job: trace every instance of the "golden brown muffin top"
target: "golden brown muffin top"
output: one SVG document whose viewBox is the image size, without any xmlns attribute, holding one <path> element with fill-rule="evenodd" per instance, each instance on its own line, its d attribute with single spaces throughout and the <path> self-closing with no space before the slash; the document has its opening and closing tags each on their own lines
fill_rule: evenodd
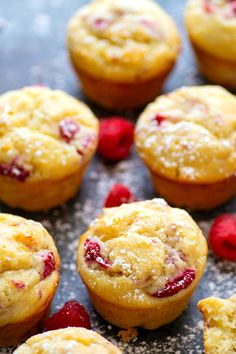
<svg viewBox="0 0 236 354">
<path fill-rule="evenodd" d="M 236 5 L 235 1 L 225 0 L 189 0 L 187 4 L 185 16 L 185 22 L 191 38 L 193 40 L 194 44 L 212 55 L 223 59 L 227 59 L 236 62 Z"/>
<path fill-rule="evenodd" d="M 24 344 L 14 351 L 14 354 L 121 354 L 120 350 L 96 332 L 82 328 L 74 328 L 69 328 L 51 331 L 41 334 L 34 336 L 27 340 L 25 344 Z"/>
<path fill-rule="evenodd" d="M 13 323 L 19 322 L 27 317 L 29 317 L 42 307 L 55 290 L 58 280 L 59 256 L 53 240 L 46 230 L 40 223 L 20 217 L 8 214 L 0 214 L 0 312 L 0 326 Z"/>
<path fill-rule="evenodd" d="M 224 299 L 213 297 L 208 298 L 201 300 L 198 304 L 198 306 L 203 315 L 205 324 L 204 335 L 204 341 L 205 349 L 207 354 L 236 354 L 236 294 L 235 294 L 228 299 Z"/>
<path fill-rule="evenodd" d="M 20 181 L 57 180 L 63 178 L 77 171 L 79 165 L 85 162 L 90 158 L 96 147 L 98 126 L 97 120 L 87 106 L 81 102 L 61 91 L 55 90 L 51 90 L 45 87 L 27 87 L 22 89 L 8 92 L 0 96 L 0 174 L 9 178 Z"/>
<path fill-rule="evenodd" d="M 220 181 L 232 176 L 236 171 L 236 97 L 219 86 L 200 86 L 198 87 L 183 87 L 171 93 L 158 97 L 153 103 L 149 104 L 139 118 L 136 128 L 136 146 L 141 157 L 152 171 L 170 179 L 184 182 L 197 183 L 208 183 Z"/>
<path fill-rule="evenodd" d="M 137 0 L 133 1 L 121 0 L 96 0 L 81 8 L 70 21 L 68 29 L 68 45 L 75 61 L 81 69 L 95 77 L 117 81 L 124 81 L 143 80 L 148 79 L 165 71 L 176 58 L 179 51 L 180 41 L 176 27 L 172 19 L 152 0 Z"/>
<path fill-rule="evenodd" d="M 183 210 L 172 208 L 162 199 L 152 199 L 154 200 L 124 204 L 119 207 L 104 209 L 103 213 L 91 226 L 80 240 L 78 252 L 78 269 L 87 286 L 99 296 L 110 302 L 131 307 L 145 307 L 154 305 L 159 300 L 165 297 L 174 298 L 182 295 L 187 287 L 194 283 L 194 279 L 200 277 L 205 265 L 207 250 L 206 242 L 200 230 L 188 213 Z M 182 280 L 184 287 L 177 288 Z"/>
</svg>

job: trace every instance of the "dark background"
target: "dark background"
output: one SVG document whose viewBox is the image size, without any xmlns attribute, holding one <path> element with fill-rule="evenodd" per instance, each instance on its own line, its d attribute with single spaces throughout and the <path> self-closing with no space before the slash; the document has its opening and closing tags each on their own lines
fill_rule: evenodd
<svg viewBox="0 0 236 354">
<path fill-rule="evenodd" d="M 68 61 L 65 40 L 66 24 L 77 8 L 87 2 L 79 0 L 0 0 L 0 93 L 27 85 L 36 84 L 44 84 L 54 88 L 61 89 L 87 102 L 91 108 L 99 117 L 119 113 L 134 121 L 138 115 L 139 111 L 108 112 L 100 109 L 84 98 Z M 92 309 L 85 289 L 76 271 L 76 251 L 78 238 L 86 229 L 89 223 L 100 213 L 104 198 L 113 183 L 120 182 L 129 186 L 139 199 L 147 199 L 155 196 L 148 174 L 134 151 L 129 159 L 112 166 L 104 164 L 98 157 L 94 158 L 76 198 L 65 205 L 51 211 L 38 214 L 26 214 L 17 210 L 11 210 L 2 205 L 0 210 L 25 216 L 42 222 L 52 234 L 58 247 L 62 262 L 61 271 L 61 282 L 53 304 L 52 311 L 61 306 L 70 299 L 76 299 L 85 305 L 91 313 L 93 328 L 114 342 L 118 343 L 118 329 L 103 321 Z M 139 330 L 139 335 L 137 340 L 124 346 L 124 353 L 154 354 L 163 353 L 188 354 L 203 353 L 202 331 L 203 323 L 196 305 L 199 299 L 213 295 L 227 297 L 236 291 L 235 279 L 236 265 L 216 258 L 210 252 L 206 272 L 187 309 L 181 317 L 171 324 L 155 331 L 149 331 Z M 175 19 L 181 32 L 183 43 L 183 49 L 181 57 L 175 69 L 166 84 L 163 91 L 169 91 L 184 85 L 196 85 L 204 83 L 196 68 L 192 52 L 188 43 L 183 25 L 183 10 L 186 0 L 160 0 L 159 2 Z M 235 199 L 223 207 L 210 213 L 197 213 L 193 215 L 206 235 L 211 221 L 215 216 L 225 211 L 230 212 L 235 211 Z M 11 349 L 2 349 L 0 353 L 11 353 Z"/>
</svg>

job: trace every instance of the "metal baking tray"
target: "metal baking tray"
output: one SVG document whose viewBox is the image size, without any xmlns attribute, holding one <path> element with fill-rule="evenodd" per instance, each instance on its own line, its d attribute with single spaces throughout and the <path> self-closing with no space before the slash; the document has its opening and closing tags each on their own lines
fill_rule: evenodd
<svg viewBox="0 0 236 354">
<path fill-rule="evenodd" d="M 52 313 L 70 299 L 76 299 L 85 305 L 91 314 L 93 329 L 99 332 L 113 342 L 124 347 L 124 353 L 153 354 L 163 353 L 168 354 L 199 354 L 203 352 L 203 341 L 202 337 L 203 323 L 201 316 L 196 306 L 199 299 L 212 295 L 227 297 L 236 291 L 235 275 L 236 271 L 236 264 L 220 260 L 212 255 L 210 250 L 206 271 L 188 307 L 180 318 L 172 323 L 157 330 L 152 331 L 138 330 L 138 336 L 133 342 L 122 344 L 117 336 L 119 329 L 110 325 L 101 319 L 92 308 L 85 288 L 76 270 L 76 252 L 78 239 L 90 223 L 101 211 L 105 196 L 113 183 L 120 182 L 130 187 L 139 200 L 149 199 L 155 196 L 147 171 L 137 156 L 134 150 L 129 159 L 114 165 L 106 165 L 97 156 L 93 159 L 80 190 L 75 198 L 64 205 L 48 212 L 34 214 L 24 213 L 18 210 L 13 210 L 1 205 L 1 211 L 20 215 L 40 221 L 49 231 L 53 235 L 61 257 L 61 275 L 60 284 L 52 306 Z M 134 122 L 140 111 L 130 111 L 110 112 L 101 110 L 86 99 L 81 92 L 77 81 L 68 61 L 65 43 L 65 31 L 67 22 L 77 8 L 87 2 L 80 0 L 0 0 L 0 42 L 1 46 L 0 61 L 0 92 L 38 83 L 64 90 L 87 103 L 99 118 L 116 114 L 123 115 Z M 194 59 L 183 25 L 183 12 L 186 0 L 160 0 L 159 2 L 175 19 L 181 32 L 183 41 L 182 54 L 176 67 L 165 86 L 163 92 L 170 91 L 184 85 L 197 85 L 205 83 L 199 74 Z M 222 212 L 235 212 L 236 198 L 221 208 L 211 212 L 199 213 L 194 213 L 193 216 L 203 230 L 206 236 L 211 220 Z M 0 353 L 12 353 L 12 348 L 1 348 Z"/>
</svg>

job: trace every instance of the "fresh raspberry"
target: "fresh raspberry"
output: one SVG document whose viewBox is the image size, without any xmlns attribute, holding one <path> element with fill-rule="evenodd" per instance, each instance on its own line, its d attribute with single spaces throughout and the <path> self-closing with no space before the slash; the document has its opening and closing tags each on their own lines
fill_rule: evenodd
<svg viewBox="0 0 236 354">
<path fill-rule="evenodd" d="M 76 134 L 79 130 L 79 126 L 78 123 L 70 119 L 65 119 L 60 122 L 59 127 L 60 135 L 63 140 L 67 142 L 65 143 L 70 143 L 73 139 Z"/>
<path fill-rule="evenodd" d="M 196 276 L 196 271 L 193 269 L 185 269 L 182 274 L 179 275 L 175 278 L 167 282 L 164 288 L 160 290 L 153 294 L 151 295 L 158 298 L 162 298 L 172 296 L 176 294 L 180 291 L 186 288 L 192 283 Z"/>
<path fill-rule="evenodd" d="M 63 307 L 58 312 L 54 314 L 44 322 L 44 328 L 46 331 L 53 330 L 70 327 L 83 327 L 89 329 L 91 329 L 91 325 L 89 316 L 85 307 L 78 302 L 74 300 L 65 303 Z"/>
<path fill-rule="evenodd" d="M 100 122 L 100 129 L 99 138 L 98 151 L 104 160 L 117 161 L 122 160 L 128 156 L 133 142 L 134 128 L 133 124 L 129 122 L 123 118 L 119 117 L 112 117 L 108 119 L 102 119 Z"/>
<path fill-rule="evenodd" d="M 43 274 L 43 279 L 44 279 L 50 275 L 55 269 L 56 265 L 55 258 L 53 252 L 49 252 L 45 254 L 42 257 L 44 265 Z"/>
<path fill-rule="evenodd" d="M 107 19 L 103 18 L 97 18 L 93 23 L 94 30 L 95 29 L 99 31 L 101 31 L 105 29 L 110 23 L 111 22 Z"/>
<path fill-rule="evenodd" d="M 104 207 L 108 208 L 112 207 L 116 207 L 119 206 L 124 203 L 130 203 L 136 200 L 135 199 L 135 198 L 131 191 L 128 188 L 121 184 L 115 184 L 111 189 L 106 198 L 104 203 Z"/>
<path fill-rule="evenodd" d="M 10 163 L 9 164 L 5 163 L 0 164 L 0 174 L 2 175 L 18 181 L 20 182 L 24 182 L 30 175 L 30 171 L 25 169 L 22 165 L 21 167 L 15 160 Z"/>
<path fill-rule="evenodd" d="M 95 241 L 88 239 L 87 239 L 84 245 L 85 247 L 85 254 L 84 256 L 86 260 L 89 264 L 93 262 L 97 263 L 100 266 L 106 269 L 111 265 L 110 261 L 107 259 L 103 258 L 103 257 L 101 254 L 101 248 L 99 244 Z"/>
<path fill-rule="evenodd" d="M 163 122 L 164 121 L 166 120 L 165 116 L 159 113 L 157 113 L 154 118 L 154 119 L 158 126 L 160 126 Z"/>
<path fill-rule="evenodd" d="M 216 218 L 210 230 L 209 235 L 209 241 L 211 246 L 213 250 L 216 255 L 230 261 L 236 261 L 236 215 L 232 214 L 224 214 Z"/>
<path fill-rule="evenodd" d="M 230 2 L 230 6 L 232 11 L 235 16 L 236 14 L 236 0 L 231 0 Z"/>
<path fill-rule="evenodd" d="M 204 9 L 206 12 L 210 14 L 213 13 L 213 9 L 212 5 L 209 0 L 205 0 L 204 5 Z"/>
<path fill-rule="evenodd" d="M 18 289 L 21 289 L 25 288 L 25 283 L 19 281 L 15 281 L 13 280 L 12 282 L 14 286 Z"/>
</svg>

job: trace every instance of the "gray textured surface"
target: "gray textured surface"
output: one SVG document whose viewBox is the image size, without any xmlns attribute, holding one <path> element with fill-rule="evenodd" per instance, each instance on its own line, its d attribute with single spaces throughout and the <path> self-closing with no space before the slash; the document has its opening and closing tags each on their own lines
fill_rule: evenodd
<svg viewBox="0 0 236 354">
<path fill-rule="evenodd" d="M 84 99 L 68 62 L 65 44 L 65 29 L 67 21 L 76 9 L 87 1 L 75 0 L 0 0 L 0 43 L 1 47 L 0 62 L 0 92 L 36 83 L 46 84 L 54 88 L 62 89 L 77 97 Z M 111 185 L 116 181 L 129 185 L 139 199 L 146 199 L 154 197 L 154 193 L 146 171 L 134 151 L 129 159 L 114 166 L 105 165 L 96 156 L 93 161 L 80 190 L 76 198 L 65 205 L 50 212 L 38 214 L 25 214 L 16 210 L 10 210 L 2 205 L 1 210 L 29 217 L 42 222 L 53 235 L 58 247 L 62 261 L 60 286 L 54 301 L 52 311 L 59 307 L 66 301 L 74 298 L 86 305 L 92 317 L 93 328 L 106 336 L 112 341 L 117 342 L 118 329 L 107 324 L 94 312 L 91 306 L 85 289 L 76 271 L 75 261 L 77 240 L 90 222 L 101 210 L 104 198 Z M 185 354 L 202 353 L 203 349 L 202 338 L 202 321 L 196 306 L 199 299 L 211 295 L 226 297 L 236 291 L 235 279 L 236 265 L 231 263 L 221 261 L 210 254 L 206 272 L 188 308 L 180 318 L 171 324 L 155 331 L 147 331 L 139 330 L 138 340 L 125 345 L 124 353 L 140 353 L 151 354 L 166 353 Z M 169 11 L 177 21 L 184 40 L 182 56 L 177 66 L 166 85 L 165 90 L 169 91 L 183 85 L 190 85 L 203 83 L 195 66 L 191 50 L 187 41 L 182 22 L 182 14 L 185 0 L 163 0 L 158 2 Z M 217 215 L 224 211 L 231 212 L 235 211 L 235 199 L 224 207 L 211 213 L 195 214 L 194 216 L 206 234 L 211 220 Z M 110 115 L 90 103 L 90 106 L 98 116 Z M 127 111 L 122 113 L 127 117 L 134 120 L 138 112 Z M 11 353 L 11 349 L 0 349 L 0 353 Z"/>
</svg>

